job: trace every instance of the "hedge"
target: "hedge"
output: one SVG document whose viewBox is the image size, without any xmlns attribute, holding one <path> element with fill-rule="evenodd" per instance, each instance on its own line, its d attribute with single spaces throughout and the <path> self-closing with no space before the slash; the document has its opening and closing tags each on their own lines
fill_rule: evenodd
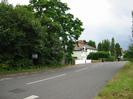
<svg viewBox="0 0 133 99">
<path fill-rule="evenodd" d="M 98 52 L 93 53 L 95 52 L 93 52 L 88 55 L 87 59 L 97 60 L 100 59 L 105 58 L 109 58 L 110 56 L 109 52 L 106 52 L 100 51 Z"/>
</svg>

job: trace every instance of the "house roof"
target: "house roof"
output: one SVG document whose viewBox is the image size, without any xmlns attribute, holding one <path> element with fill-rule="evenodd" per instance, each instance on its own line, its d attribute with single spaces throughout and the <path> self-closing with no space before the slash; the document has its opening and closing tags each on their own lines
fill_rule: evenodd
<svg viewBox="0 0 133 99">
<path fill-rule="evenodd" d="M 91 46 L 89 46 L 85 40 L 80 40 L 76 42 L 75 46 L 74 51 L 80 51 L 84 49 L 84 48 L 92 50 L 97 50 L 97 49 Z"/>
<path fill-rule="evenodd" d="M 74 51 L 80 51 L 84 49 L 84 48 L 92 50 L 97 50 L 97 49 L 91 46 L 87 45 L 82 45 L 84 46 L 75 46 Z"/>
</svg>

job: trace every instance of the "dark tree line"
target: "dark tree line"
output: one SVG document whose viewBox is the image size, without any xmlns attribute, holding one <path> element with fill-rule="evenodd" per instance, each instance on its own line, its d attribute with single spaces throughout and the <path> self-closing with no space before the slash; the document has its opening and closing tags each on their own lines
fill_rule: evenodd
<svg viewBox="0 0 133 99">
<path fill-rule="evenodd" d="M 111 56 L 115 56 L 113 57 L 117 58 L 119 57 L 122 56 L 122 49 L 119 43 L 115 43 L 115 39 L 113 37 L 111 41 L 107 40 L 104 40 L 98 44 L 98 51 L 102 51 L 109 52 Z"/>
<path fill-rule="evenodd" d="M 96 48 L 96 44 L 95 41 L 89 40 L 87 43 L 88 45 L 93 47 Z"/>
<path fill-rule="evenodd" d="M 7 65 L 16 67 L 21 66 L 32 66 L 34 63 L 32 59 L 33 54 L 37 55 L 36 65 L 37 64 L 43 65 L 56 64 L 61 64 L 63 57 L 68 56 L 64 59 L 70 61 L 72 60 L 72 53 L 74 46 L 74 42 L 78 39 L 80 35 L 83 30 L 82 26 L 82 22 L 77 18 L 76 18 L 71 14 L 67 12 L 70 8 L 66 5 L 68 4 L 63 3 L 59 0 L 30 0 L 30 4 L 21 6 L 22 5 L 18 5 L 14 7 L 13 6 L 8 4 L 0 3 L 0 56 L 0 63 L 3 64 L 7 64 Z M 66 48 L 67 45 L 67 50 Z"/>
<path fill-rule="evenodd" d="M 122 49 L 119 43 L 116 43 L 114 38 L 112 38 L 111 41 L 107 39 L 103 40 L 102 41 L 98 43 L 97 50 L 99 51 L 106 52 L 110 53 L 111 56 L 113 56 L 117 58 L 121 56 L 122 56 Z M 90 40 L 86 43 L 89 45 L 96 48 L 96 44 L 95 41 Z"/>
</svg>

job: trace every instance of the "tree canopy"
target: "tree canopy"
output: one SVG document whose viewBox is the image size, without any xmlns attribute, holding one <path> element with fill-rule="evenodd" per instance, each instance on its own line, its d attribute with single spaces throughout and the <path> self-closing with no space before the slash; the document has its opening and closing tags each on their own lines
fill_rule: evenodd
<svg viewBox="0 0 133 99">
<path fill-rule="evenodd" d="M 111 56 L 116 57 L 114 58 L 118 58 L 118 56 L 122 56 L 122 49 L 119 43 L 115 43 L 115 39 L 113 37 L 111 41 L 109 40 L 104 40 L 98 44 L 98 51 L 101 51 L 110 52 Z"/>
<path fill-rule="evenodd" d="M 9 64 L 7 65 L 16 66 L 28 66 L 33 64 L 32 56 L 33 54 L 37 54 L 38 55 L 37 64 L 57 64 L 61 63 L 62 57 L 63 59 L 64 54 L 68 56 L 69 59 L 73 58 L 71 57 L 74 46 L 74 42 L 78 39 L 80 35 L 83 30 L 82 26 L 82 22 L 77 18 L 76 18 L 70 13 L 68 13 L 69 8 L 66 3 L 63 3 L 59 0 L 31 0 L 29 5 L 22 5 L 24 6 L 18 5 L 14 7 L 11 5 L 3 3 L 0 3 L 0 20 L 1 18 L 0 25 L 0 63 Z M 67 46 L 67 49 L 65 49 L 65 46 Z"/>
<path fill-rule="evenodd" d="M 89 40 L 87 43 L 88 45 L 93 47 L 96 48 L 96 44 L 95 41 Z"/>
<path fill-rule="evenodd" d="M 98 50 L 100 51 L 104 51 L 109 52 L 110 50 L 110 41 L 108 40 L 104 40 L 98 44 Z"/>
<path fill-rule="evenodd" d="M 116 57 L 120 57 L 122 54 L 122 50 L 119 43 L 116 43 L 115 48 L 116 53 Z"/>
<path fill-rule="evenodd" d="M 133 61 L 133 44 L 131 44 L 125 54 L 126 58 L 127 58 Z"/>
<path fill-rule="evenodd" d="M 115 51 L 115 39 L 113 37 L 111 41 L 110 51 L 112 56 L 115 56 L 116 52 Z"/>
<path fill-rule="evenodd" d="M 75 41 L 79 38 L 80 35 L 83 30 L 82 26 L 82 22 L 77 18 L 76 18 L 70 13 L 68 13 L 69 9 L 70 9 L 67 5 L 66 3 L 63 3 L 59 0 L 31 0 L 29 6 L 33 9 L 31 10 L 36 11 L 35 14 L 36 16 L 40 18 L 40 17 L 45 16 L 45 18 L 49 19 L 50 20 L 55 23 L 56 23 L 57 26 L 60 27 L 59 31 L 56 33 L 60 39 L 61 45 L 64 51 L 65 49 L 66 51 L 65 46 L 67 46 L 67 51 L 64 53 L 69 57 L 71 57 L 73 50 Z"/>
</svg>

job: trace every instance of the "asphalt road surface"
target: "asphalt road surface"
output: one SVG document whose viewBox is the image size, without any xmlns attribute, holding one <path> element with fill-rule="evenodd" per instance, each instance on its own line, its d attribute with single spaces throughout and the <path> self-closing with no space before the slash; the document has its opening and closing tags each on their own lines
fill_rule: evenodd
<svg viewBox="0 0 133 99">
<path fill-rule="evenodd" d="M 61 69 L 48 72 L 41 73 L 29 75 L 12 77 L 8 78 L 4 78 L 0 79 L 0 99 L 94 99 L 94 98 L 105 84 L 107 83 L 107 81 L 111 79 L 114 74 L 121 68 L 122 68 L 125 63 L 126 62 L 110 62 L 106 63 L 99 63 L 91 64 L 79 65 L 71 67 L 69 67 Z"/>
</svg>

